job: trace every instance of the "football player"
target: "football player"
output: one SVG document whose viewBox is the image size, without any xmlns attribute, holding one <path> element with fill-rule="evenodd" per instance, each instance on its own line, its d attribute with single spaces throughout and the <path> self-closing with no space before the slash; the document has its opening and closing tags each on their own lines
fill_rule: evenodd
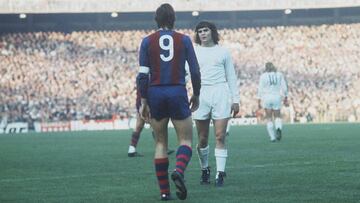
<svg viewBox="0 0 360 203">
<path fill-rule="evenodd" d="M 192 123 L 191 112 L 197 109 L 199 104 L 200 82 L 200 74 L 198 64 L 191 40 L 188 36 L 177 32 L 173 30 L 175 19 L 175 12 L 173 8 L 170 4 L 166 3 L 158 7 L 155 14 L 155 20 L 159 29 L 150 35 L 143 38 L 140 49 L 140 69 L 137 78 L 137 83 L 140 90 L 141 100 L 140 114 L 145 121 L 149 121 L 155 133 L 155 151 L 154 162 L 157 179 L 160 188 L 161 200 L 171 200 L 170 190 L 168 178 L 169 159 L 167 154 L 168 142 L 167 131 L 170 118 L 178 135 L 179 146 L 176 153 L 176 166 L 174 171 L 172 172 L 171 177 L 176 187 L 176 194 L 179 199 L 183 200 L 187 198 L 187 189 L 185 185 L 184 178 L 185 171 L 192 156 Z M 185 65 L 186 60 L 189 65 L 189 69 L 193 88 L 193 95 L 189 102 L 186 88 L 185 75 L 186 76 Z"/>
<path fill-rule="evenodd" d="M 282 105 L 282 99 L 285 106 L 288 106 L 288 91 L 287 84 L 283 75 L 283 74 L 277 71 L 275 66 L 270 62 L 265 63 L 265 71 L 260 77 L 258 88 L 258 107 L 261 108 L 263 107 L 265 110 L 265 120 L 269 137 L 271 142 L 280 141 L 282 137 L 282 123 L 280 110 Z"/>
</svg>

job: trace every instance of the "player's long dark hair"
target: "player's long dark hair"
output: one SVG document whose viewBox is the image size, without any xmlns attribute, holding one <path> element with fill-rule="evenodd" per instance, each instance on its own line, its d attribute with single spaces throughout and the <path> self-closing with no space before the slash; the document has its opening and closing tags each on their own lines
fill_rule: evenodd
<svg viewBox="0 0 360 203">
<path fill-rule="evenodd" d="M 211 31 L 212 39 L 215 44 L 218 44 L 219 40 L 219 35 L 216 27 L 215 24 L 208 21 L 202 21 L 198 23 L 195 29 L 195 43 L 201 45 L 201 42 L 198 34 L 198 30 L 205 27 L 210 29 Z"/>
<path fill-rule="evenodd" d="M 161 6 L 157 8 L 155 16 L 155 21 L 157 22 L 158 28 L 166 28 L 173 29 L 175 20 L 175 12 L 173 8 L 170 4 L 166 3 L 165 3 L 161 5 Z"/>
</svg>

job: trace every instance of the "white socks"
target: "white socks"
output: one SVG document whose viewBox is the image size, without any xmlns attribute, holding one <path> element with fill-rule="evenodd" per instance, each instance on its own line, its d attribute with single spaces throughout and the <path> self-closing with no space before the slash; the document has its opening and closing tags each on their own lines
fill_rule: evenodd
<svg viewBox="0 0 360 203">
<path fill-rule="evenodd" d="M 268 134 L 270 138 L 272 141 L 276 139 L 275 135 L 274 126 L 273 122 L 269 121 L 267 124 L 267 128 Z"/>
<path fill-rule="evenodd" d="M 217 172 L 225 172 L 226 160 L 228 155 L 227 150 L 228 149 L 221 149 L 215 148 L 215 153 Z M 197 147 L 197 150 L 201 168 L 203 169 L 207 167 L 209 167 L 208 166 L 209 146 L 210 145 L 206 146 L 208 147 L 202 148 Z M 218 175 L 218 173 L 216 175 L 216 179 Z"/>
<path fill-rule="evenodd" d="M 275 121 L 275 129 L 280 129 L 281 131 L 282 127 L 282 122 L 281 118 L 276 118 Z"/>
<path fill-rule="evenodd" d="M 207 167 L 208 167 L 208 162 L 209 148 L 209 144 L 207 147 L 203 148 L 199 148 L 198 146 L 196 147 L 197 149 L 199 159 L 201 168 L 203 169 Z"/>
<path fill-rule="evenodd" d="M 215 152 L 216 162 L 217 172 L 222 171 L 220 172 L 225 172 L 226 159 L 228 155 L 227 153 L 227 149 L 221 149 L 215 148 Z M 216 175 L 216 178 L 218 178 L 218 172 Z"/>
<path fill-rule="evenodd" d="M 136 148 L 134 146 L 130 145 L 128 151 L 128 153 L 135 153 L 136 152 Z"/>
</svg>

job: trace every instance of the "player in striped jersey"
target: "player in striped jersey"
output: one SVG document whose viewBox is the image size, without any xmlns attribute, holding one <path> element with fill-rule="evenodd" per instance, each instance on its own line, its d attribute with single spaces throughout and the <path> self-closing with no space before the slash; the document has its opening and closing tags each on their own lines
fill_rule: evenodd
<svg viewBox="0 0 360 203">
<path fill-rule="evenodd" d="M 155 133 L 155 152 L 154 163 L 162 200 L 171 200 L 168 176 L 168 172 L 169 162 L 167 152 L 168 145 L 167 128 L 170 118 L 175 128 L 179 142 L 179 146 L 176 153 L 176 166 L 171 175 L 176 187 L 176 194 L 180 200 L 186 199 L 187 195 L 187 189 L 184 182 L 184 173 L 192 155 L 192 123 L 191 112 L 197 109 L 199 104 L 200 82 L 200 74 L 197 60 L 191 40 L 188 36 L 174 31 L 173 30 L 175 19 L 175 12 L 170 4 L 164 3 L 156 10 L 155 19 L 159 29 L 142 40 L 139 59 L 140 65 L 140 69 L 137 78 L 137 83 L 139 87 L 141 98 L 140 114 L 146 121 L 150 121 L 152 127 Z M 186 60 L 189 65 L 189 69 L 193 88 L 193 95 L 189 102 L 185 85 L 185 64 Z"/>
</svg>

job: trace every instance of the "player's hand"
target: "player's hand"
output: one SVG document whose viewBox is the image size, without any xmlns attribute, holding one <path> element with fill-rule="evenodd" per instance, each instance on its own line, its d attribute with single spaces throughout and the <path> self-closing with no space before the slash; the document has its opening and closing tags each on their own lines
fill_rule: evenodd
<svg viewBox="0 0 360 203">
<path fill-rule="evenodd" d="M 190 110 L 193 112 L 197 110 L 199 106 L 199 96 L 197 96 L 193 95 L 190 100 Z"/>
<path fill-rule="evenodd" d="M 143 120 L 147 123 L 151 122 L 150 121 L 150 117 L 151 119 L 149 107 L 148 105 L 141 105 L 140 108 L 140 115 Z"/>
<path fill-rule="evenodd" d="M 141 117 L 145 122 L 149 123 L 151 117 L 150 114 L 150 110 L 148 104 L 147 106 L 147 102 L 146 99 L 141 99 L 141 105 L 139 111 Z"/>
<path fill-rule="evenodd" d="M 285 97 L 283 103 L 284 101 L 284 106 L 287 107 L 289 106 L 289 103 L 287 97 Z"/>
<path fill-rule="evenodd" d="M 239 103 L 233 103 L 231 107 L 231 113 L 234 118 L 239 112 Z"/>
</svg>

